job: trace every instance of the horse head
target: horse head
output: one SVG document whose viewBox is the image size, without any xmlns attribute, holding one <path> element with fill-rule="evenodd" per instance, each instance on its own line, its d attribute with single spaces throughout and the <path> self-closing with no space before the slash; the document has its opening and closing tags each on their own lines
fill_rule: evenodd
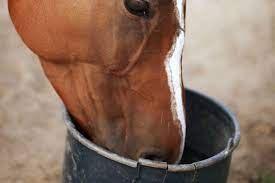
<svg viewBox="0 0 275 183">
<path fill-rule="evenodd" d="M 46 75 L 61 98 L 82 132 L 93 142 L 121 155 L 134 159 L 143 158 L 164 161 L 171 163 L 179 162 L 183 153 L 185 134 L 184 97 L 181 70 L 181 59 L 184 40 L 184 0 L 71 0 L 9 0 L 9 11 L 13 22 L 18 33 L 29 48 L 38 56 Z"/>
</svg>

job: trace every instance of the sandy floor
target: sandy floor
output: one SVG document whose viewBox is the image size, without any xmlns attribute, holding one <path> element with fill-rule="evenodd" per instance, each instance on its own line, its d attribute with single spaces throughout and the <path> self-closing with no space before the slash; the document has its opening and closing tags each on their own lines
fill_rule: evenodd
<svg viewBox="0 0 275 183">
<path fill-rule="evenodd" d="M 185 50 L 185 79 L 187 86 L 197 89 L 224 102 L 236 113 L 241 123 L 242 139 L 240 146 L 234 155 L 229 183 L 275 183 L 275 177 L 275 77 L 275 0 L 265 0 L 219 1 L 211 0 L 207 1 L 191 0 L 188 6 L 188 31 L 187 46 Z M 60 101 L 43 74 L 36 57 L 26 48 L 17 35 L 13 28 L 7 13 L 6 1 L 0 1 L 0 163 L 0 183 L 42 183 L 46 182 L 57 183 L 61 176 L 65 129 L 60 110 Z"/>
</svg>

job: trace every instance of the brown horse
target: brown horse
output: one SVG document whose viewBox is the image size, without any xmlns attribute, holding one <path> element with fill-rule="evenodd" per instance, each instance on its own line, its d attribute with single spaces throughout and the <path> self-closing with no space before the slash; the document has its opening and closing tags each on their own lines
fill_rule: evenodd
<svg viewBox="0 0 275 183">
<path fill-rule="evenodd" d="M 16 29 L 25 43 L 34 53 L 38 55 L 46 75 L 72 115 L 84 134 L 95 143 L 121 155 L 135 159 L 146 158 L 174 163 L 179 162 L 183 153 L 185 134 L 184 98 L 181 71 L 181 58 L 184 41 L 184 0 L 50 0 L 9 0 L 9 11 Z"/>
</svg>

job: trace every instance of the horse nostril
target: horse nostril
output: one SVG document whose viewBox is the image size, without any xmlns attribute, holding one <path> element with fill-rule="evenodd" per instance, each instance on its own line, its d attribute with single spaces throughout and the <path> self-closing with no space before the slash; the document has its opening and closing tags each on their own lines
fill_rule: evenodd
<svg viewBox="0 0 275 183">
<path fill-rule="evenodd" d="M 162 154 L 158 152 L 154 152 L 154 153 L 152 152 L 150 153 L 142 153 L 140 157 L 140 158 L 156 161 L 161 161 L 165 162 L 166 160 L 166 159 Z"/>
<path fill-rule="evenodd" d="M 156 161 L 163 161 L 163 160 L 160 156 L 156 155 L 151 154 L 153 155 L 149 154 L 145 156 L 142 158 L 151 160 Z"/>
</svg>

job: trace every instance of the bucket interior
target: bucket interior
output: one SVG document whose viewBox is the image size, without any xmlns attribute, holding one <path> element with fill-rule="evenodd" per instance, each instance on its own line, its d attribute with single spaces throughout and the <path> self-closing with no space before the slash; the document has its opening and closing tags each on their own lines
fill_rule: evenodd
<svg viewBox="0 0 275 183">
<path fill-rule="evenodd" d="M 186 132 L 186 141 L 184 153 L 180 164 L 189 164 L 210 158 L 227 148 L 230 141 L 234 138 L 235 134 L 235 129 L 234 124 L 231 117 L 225 109 L 221 110 L 221 106 L 217 105 L 214 101 L 210 101 L 205 98 L 201 97 L 196 97 L 197 93 L 187 92 L 186 95 L 186 113 L 187 117 Z"/>
</svg>

